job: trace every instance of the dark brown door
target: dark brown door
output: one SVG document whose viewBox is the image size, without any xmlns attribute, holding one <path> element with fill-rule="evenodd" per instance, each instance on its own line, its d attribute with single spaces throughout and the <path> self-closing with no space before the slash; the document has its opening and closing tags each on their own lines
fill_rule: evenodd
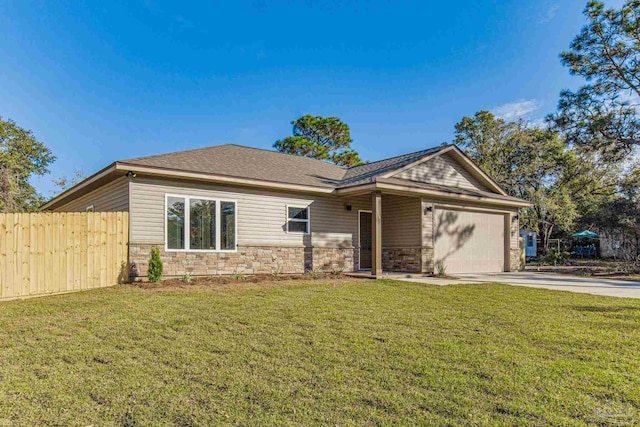
<svg viewBox="0 0 640 427">
<path fill-rule="evenodd" d="M 360 260 L 359 265 L 360 269 L 372 269 L 372 214 L 369 212 L 360 212 L 359 231 Z"/>
</svg>

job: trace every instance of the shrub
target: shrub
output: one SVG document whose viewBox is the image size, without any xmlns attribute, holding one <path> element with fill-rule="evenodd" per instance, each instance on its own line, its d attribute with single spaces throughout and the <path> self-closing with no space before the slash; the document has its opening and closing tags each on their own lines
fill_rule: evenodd
<svg viewBox="0 0 640 427">
<path fill-rule="evenodd" d="M 330 273 L 331 276 L 342 276 L 344 272 L 344 269 L 332 269 Z"/>
<path fill-rule="evenodd" d="M 275 280 L 279 280 L 283 272 L 281 267 L 277 265 L 271 275 Z"/>
<path fill-rule="evenodd" d="M 436 266 L 437 276 L 443 277 L 446 276 L 446 268 L 445 264 L 441 261 L 437 261 L 439 262 L 436 262 Z"/>
<path fill-rule="evenodd" d="M 182 282 L 186 283 L 190 283 L 192 280 L 192 275 L 190 273 L 186 273 L 182 278 Z"/>
<path fill-rule="evenodd" d="M 319 271 L 316 269 L 310 269 L 308 272 L 308 273 L 313 279 L 317 279 L 319 275 Z"/>
<path fill-rule="evenodd" d="M 151 249 L 151 257 L 149 262 L 148 273 L 148 277 L 149 281 L 153 283 L 157 282 L 162 279 L 163 269 L 163 265 L 162 261 L 160 257 L 160 253 L 159 248 L 155 247 Z"/>
<path fill-rule="evenodd" d="M 567 251 L 558 250 L 557 248 L 551 248 L 546 255 L 542 259 L 544 263 L 551 264 L 555 266 L 559 264 L 564 264 L 569 259 L 570 255 Z"/>
</svg>

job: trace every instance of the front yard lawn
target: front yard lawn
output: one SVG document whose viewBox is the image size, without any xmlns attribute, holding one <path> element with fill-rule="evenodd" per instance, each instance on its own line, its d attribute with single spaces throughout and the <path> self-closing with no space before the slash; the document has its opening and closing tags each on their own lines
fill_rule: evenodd
<svg viewBox="0 0 640 427">
<path fill-rule="evenodd" d="M 227 285 L 158 290 L 127 286 L 45 298 L 0 303 L 0 426 L 27 425 L 180 425 L 332 425 L 636 425 L 640 424 L 640 301 L 499 285 L 463 285 L 442 287 L 391 281 L 360 281 L 353 279 Z"/>
</svg>

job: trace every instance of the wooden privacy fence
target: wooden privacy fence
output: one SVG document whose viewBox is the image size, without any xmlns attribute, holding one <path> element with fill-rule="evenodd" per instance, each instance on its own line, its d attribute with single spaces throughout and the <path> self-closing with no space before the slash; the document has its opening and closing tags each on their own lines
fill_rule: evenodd
<svg viewBox="0 0 640 427">
<path fill-rule="evenodd" d="M 34 213 L 0 214 L 0 300 L 24 297 L 69 292 L 111 286 L 128 279 L 128 244 L 129 216 L 127 212 L 101 212 L 99 213 Z"/>
</svg>

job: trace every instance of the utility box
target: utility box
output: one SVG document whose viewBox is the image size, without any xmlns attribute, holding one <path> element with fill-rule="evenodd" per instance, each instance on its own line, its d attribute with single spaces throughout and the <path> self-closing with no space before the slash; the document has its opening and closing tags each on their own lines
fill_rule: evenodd
<svg viewBox="0 0 640 427">
<path fill-rule="evenodd" d="M 521 247 L 525 247 L 525 255 L 527 259 L 537 256 L 537 234 L 535 231 L 525 230 L 520 229 L 519 233 L 520 237 L 525 240 L 523 246 L 521 241 Z"/>
</svg>

